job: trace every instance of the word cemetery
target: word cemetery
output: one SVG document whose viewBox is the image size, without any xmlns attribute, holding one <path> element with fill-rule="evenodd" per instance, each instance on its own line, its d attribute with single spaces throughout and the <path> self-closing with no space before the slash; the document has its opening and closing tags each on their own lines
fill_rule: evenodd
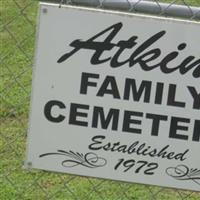
<svg viewBox="0 0 200 200">
<path fill-rule="evenodd" d="M 169 138 L 188 140 L 189 136 L 184 134 L 185 135 L 178 134 L 178 130 L 183 130 L 188 131 L 191 126 L 190 135 L 192 141 L 200 142 L 200 120 L 196 119 L 191 122 L 190 118 L 186 118 L 152 113 L 146 113 L 133 110 L 126 110 L 111 108 L 106 112 L 102 106 L 91 106 L 87 104 L 82 104 L 73 102 L 68 105 L 61 101 L 57 100 L 51 100 L 44 106 L 44 115 L 50 122 L 59 123 L 66 120 L 66 116 L 59 114 L 55 117 L 51 112 L 54 107 L 56 107 L 61 110 L 69 108 L 68 123 L 71 125 L 88 127 L 90 123 L 92 128 L 97 128 L 108 129 L 109 125 L 113 131 L 117 131 L 141 134 L 145 131 L 141 130 L 145 121 L 151 121 L 151 126 L 149 130 L 145 130 L 146 134 L 149 134 L 153 136 L 158 136 L 160 129 L 160 123 L 170 123 L 169 130 L 164 130 L 169 133 Z M 143 81 L 138 88 L 136 85 L 136 79 L 126 79 L 123 94 L 123 100 L 140 102 L 149 103 L 152 89 L 150 81 Z M 113 99 L 121 99 L 119 90 L 115 78 L 107 75 L 103 82 L 97 90 L 96 96 L 102 98 L 106 95 L 111 95 Z M 87 95 L 90 87 L 97 87 L 97 82 L 99 78 L 99 74 L 94 74 L 82 73 L 82 76 L 80 88 L 80 94 Z M 170 84 L 168 90 L 167 106 L 173 106 L 182 108 L 186 108 L 186 103 L 176 101 L 176 85 Z M 198 94 L 195 88 L 188 86 L 188 91 L 191 95 L 193 102 L 192 109 L 200 110 L 200 93 Z M 153 102 L 156 104 L 162 104 L 162 95 L 164 87 L 164 83 L 157 83 L 156 88 L 160 88 L 156 92 Z M 92 114 L 91 119 L 88 118 L 88 110 L 92 110 Z M 136 124 L 138 128 L 130 128 Z M 118 118 L 123 118 L 121 123 Z M 144 98 L 140 99 L 143 94 Z M 182 126 L 178 124 L 182 122 Z M 123 114 L 123 117 L 119 116 Z M 91 120 L 91 123 L 87 122 Z M 139 129 L 138 123 L 140 125 Z"/>
</svg>

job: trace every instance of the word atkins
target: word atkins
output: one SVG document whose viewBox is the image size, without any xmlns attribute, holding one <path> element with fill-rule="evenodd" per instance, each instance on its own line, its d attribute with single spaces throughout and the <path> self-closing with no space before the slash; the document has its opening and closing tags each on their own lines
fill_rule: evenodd
<svg viewBox="0 0 200 200">
<path fill-rule="evenodd" d="M 121 40 L 116 44 L 111 42 L 123 26 L 122 23 L 118 23 L 109 27 L 87 40 L 88 41 L 75 40 L 69 45 L 75 48 L 70 52 L 65 54 L 60 57 L 57 62 L 62 63 L 63 62 L 82 49 L 95 51 L 91 59 L 91 64 L 95 65 L 105 63 L 110 61 L 110 67 L 115 68 L 122 66 L 128 63 L 130 67 L 134 67 L 138 63 L 142 70 L 146 71 L 150 71 L 159 68 L 163 73 L 168 74 L 178 71 L 182 76 L 190 71 L 192 71 L 193 78 L 200 78 L 200 59 L 195 57 L 191 55 L 187 57 L 179 64 L 175 66 L 169 66 L 171 62 L 175 60 L 179 55 L 180 52 L 186 49 L 187 45 L 185 42 L 179 44 L 176 50 L 168 54 L 158 63 L 153 65 L 149 64 L 151 62 L 156 60 L 160 58 L 162 52 L 160 48 L 154 48 L 150 50 L 146 50 L 149 48 L 155 43 L 162 39 L 166 34 L 165 29 L 159 32 L 149 38 L 135 49 L 135 50 L 129 58 L 129 59 L 123 61 L 119 61 L 121 55 L 126 49 L 131 49 L 137 45 L 138 36 L 133 36 L 126 40 Z M 101 58 L 104 52 L 112 50 L 114 47 L 118 47 L 117 52 L 112 56 L 105 58 Z M 109 31 L 110 33 L 103 42 L 93 41 Z"/>
</svg>

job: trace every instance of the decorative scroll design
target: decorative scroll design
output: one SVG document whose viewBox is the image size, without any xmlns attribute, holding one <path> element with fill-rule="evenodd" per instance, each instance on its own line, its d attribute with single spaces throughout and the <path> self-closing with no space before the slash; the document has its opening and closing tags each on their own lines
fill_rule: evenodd
<svg viewBox="0 0 200 200">
<path fill-rule="evenodd" d="M 182 181 L 186 180 L 190 180 L 194 182 L 199 185 L 200 185 L 200 169 L 195 168 L 191 168 L 191 169 L 185 165 L 179 165 L 175 167 L 168 167 L 166 170 L 167 175 L 168 175 L 178 180 L 182 180 Z"/>
<path fill-rule="evenodd" d="M 42 154 L 39 156 L 40 158 L 43 157 L 55 155 L 67 157 L 67 159 L 64 159 L 61 163 L 63 167 L 69 167 L 67 168 L 73 167 L 77 167 L 75 166 L 81 165 L 85 167 L 92 168 L 102 167 L 106 165 L 107 164 L 107 160 L 104 158 L 100 157 L 96 154 L 91 152 L 85 154 L 71 151 L 57 150 L 57 152 L 54 152 Z"/>
</svg>

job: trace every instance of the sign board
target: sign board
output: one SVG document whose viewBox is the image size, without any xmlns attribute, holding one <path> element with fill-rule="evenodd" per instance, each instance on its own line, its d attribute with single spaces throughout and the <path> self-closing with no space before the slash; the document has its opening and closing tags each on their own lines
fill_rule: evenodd
<svg viewBox="0 0 200 200">
<path fill-rule="evenodd" d="M 40 12 L 33 86 L 32 103 L 28 140 L 27 165 L 34 168 L 59 172 L 124 181 L 200 191 L 200 48 L 200 24 L 190 22 L 139 15 L 66 6 L 59 9 L 57 5 L 49 4 L 41 4 Z"/>
</svg>

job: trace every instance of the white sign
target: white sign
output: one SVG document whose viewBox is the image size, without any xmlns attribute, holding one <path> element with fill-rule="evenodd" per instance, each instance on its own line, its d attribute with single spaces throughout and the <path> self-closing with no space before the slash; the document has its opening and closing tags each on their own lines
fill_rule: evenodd
<svg viewBox="0 0 200 200">
<path fill-rule="evenodd" d="M 40 9 L 39 27 L 33 85 L 32 105 L 28 141 L 27 163 L 34 168 L 87 176 L 185 189 L 200 191 L 200 49 L 200 24 L 176 20 L 106 11 L 102 11 L 68 6 L 60 8 L 56 5 L 50 4 L 41 4 Z"/>
</svg>

